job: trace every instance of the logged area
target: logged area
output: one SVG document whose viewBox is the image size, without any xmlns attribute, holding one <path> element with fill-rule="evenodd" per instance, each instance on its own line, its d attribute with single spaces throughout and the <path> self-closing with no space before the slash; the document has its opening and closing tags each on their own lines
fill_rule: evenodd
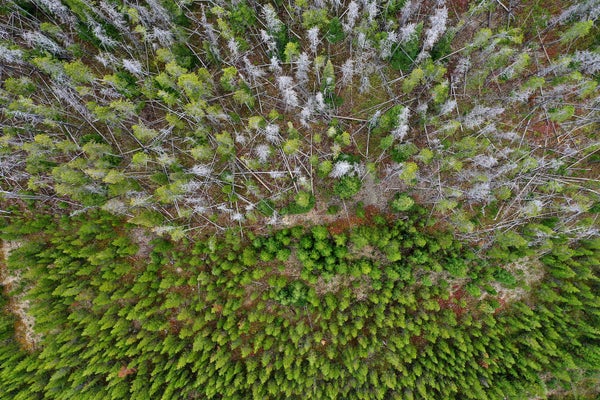
<svg viewBox="0 0 600 400">
<path fill-rule="evenodd" d="M 0 7 L 0 398 L 15 399 L 597 399 L 600 393 L 600 1 L 398 0 L 317 1 L 71 0 L 7 0 Z"/>
</svg>

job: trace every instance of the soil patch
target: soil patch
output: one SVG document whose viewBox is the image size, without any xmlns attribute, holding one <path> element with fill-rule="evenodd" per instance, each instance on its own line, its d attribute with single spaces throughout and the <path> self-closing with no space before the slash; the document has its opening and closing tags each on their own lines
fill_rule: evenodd
<svg viewBox="0 0 600 400">
<path fill-rule="evenodd" d="M 380 212 L 379 209 L 373 205 L 367 205 L 364 210 L 365 210 L 365 217 L 349 216 L 345 218 L 341 218 L 336 220 L 332 223 L 328 225 L 329 232 L 333 235 L 338 235 L 344 232 L 353 227 L 362 225 L 369 224 L 373 221 L 373 217 L 381 213 Z"/>
</svg>

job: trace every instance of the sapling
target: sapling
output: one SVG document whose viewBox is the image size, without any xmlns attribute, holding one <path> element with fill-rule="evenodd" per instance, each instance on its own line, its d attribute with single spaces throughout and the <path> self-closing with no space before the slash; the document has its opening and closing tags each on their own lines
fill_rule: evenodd
<svg viewBox="0 0 600 400">
<path fill-rule="evenodd" d="M 570 22 L 568 21 L 579 19 L 580 21 L 595 20 L 600 16 L 600 2 L 597 0 L 584 0 L 575 3 L 567 8 L 559 15 L 551 20 L 551 24 L 564 24 Z"/>
<path fill-rule="evenodd" d="M 363 75 L 362 77 L 361 75 L 359 90 L 360 93 L 365 93 L 369 91 L 371 87 L 370 81 L 368 76 L 367 75 Z"/>
<path fill-rule="evenodd" d="M 341 177 L 349 174 L 354 171 L 354 167 L 353 166 L 350 162 L 343 160 L 339 161 L 334 164 L 333 169 L 329 174 L 330 177 L 335 178 L 341 178 Z"/>
<path fill-rule="evenodd" d="M 410 111 L 408 107 L 403 107 L 403 109 L 399 112 L 396 123 L 396 127 L 391 131 L 392 136 L 397 140 L 402 141 L 408 133 L 409 129 L 409 123 Z"/>
<path fill-rule="evenodd" d="M 401 26 L 406 24 L 407 23 L 409 19 L 411 19 L 416 10 L 420 7 L 421 1 L 422 0 L 407 0 L 404 4 L 401 10 L 401 14 L 400 23 Z"/>
<path fill-rule="evenodd" d="M 315 102 L 313 97 L 309 97 L 303 107 L 300 113 L 300 120 L 303 126 L 308 127 L 312 116 L 315 111 Z"/>
<path fill-rule="evenodd" d="M 260 33 L 262 41 L 267 47 L 269 52 L 275 52 L 277 47 L 276 43 L 272 35 L 266 31 L 264 30 L 260 30 Z"/>
<path fill-rule="evenodd" d="M 265 127 L 264 131 L 264 135 L 266 140 L 271 143 L 278 143 L 281 139 L 280 134 L 279 136 L 280 129 L 278 125 L 274 124 L 270 124 Z"/>
<path fill-rule="evenodd" d="M 401 27 L 399 31 L 399 40 L 401 43 L 405 43 L 409 41 L 414 39 L 417 33 L 417 24 L 415 23 L 410 23 Z"/>
<path fill-rule="evenodd" d="M 375 19 L 379 11 L 378 8 L 377 1 L 374 0 L 370 2 L 365 2 L 365 10 L 367 14 L 367 21 L 370 25 Z"/>
<path fill-rule="evenodd" d="M 269 69 L 276 76 L 282 73 L 282 69 L 280 65 L 280 62 L 277 56 L 273 55 L 270 60 Z M 278 80 L 279 82 L 279 78 L 289 78 L 287 77 L 279 77 Z M 285 80 L 283 81 L 287 83 L 287 79 L 283 79 Z M 280 84 L 280 89 L 281 87 L 281 82 Z"/>
<path fill-rule="evenodd" d="M 251 78 L 256 79 L 263 77 L 266 74 L 260 67 L 253 64 L 252 63 L 247 57 L 244 57 L 243 62 L 244 60 L 245 70 Z"/>
<path fill-rule="evenodd" d="M 10 49 L 0 44 L 0 61 L 4 64 L 19 64 L 22 62 L 23 52 L 19 49 Z M 0 68 L 4 68 L 1 65 Z"/>
<path fill-rule="evenodd" d="M 64 53 L 64 49 L 51 39 L 46 36 L 40 32 L 29 31 L 22 34 L 23 38 L 28 44 L 30 46 L 34 47 L 36 46 L 42 49 L 46 50 L 55 55 L 59 55 Z"/>
<path fill-rule="evenodd" d="M 36 4 L 37 3 L 41 5 L 45 8 L 51 13 L 55 15 L 64 23 L 70 25 L 74 24 L 75 20 L 72 15 L 69 9 L 62 4 L 60 0 L 36 0 Z"/>
<path fill-rule="evenodd" d="M 322 92 L 318 92 L 315 96 L 314 98 L 315 100 L 315 109 L 319 112 L 323 112 L 326 110 L 327 106 L 325 102 L 324 101 L 323 93 Z"/>
<path fill-rule="evenodd" d="M 278 17 L 277 13 L 271 4 L 265 4 L 262 9 L 262 13 L 269 32 L 273 33 L 278 32 L 283 25 L 282 21 Z"/>
<path fill-rule="evenodd" d="M 457 104 L 456 100 L 452 99 L 448 99 L 440 108 L 440 112 L 439 115 L 442 116 L 447 114 L 451 112 L 455 109 L 456 109 Z"/>
<path fill-rule="evenodd" d="M 463 122 L 465 126 L 470 129 L 477 127 L 481 125 L 486 121 L 488 121 L 504 112 L 504 108 L 500 107 L 487 107 L 480 105 L 476 105 L 471 111 L 471 112 L 464 117 Z"/>
<path fill-rule="evenodd" d="M 576 68 L 580 71 L 590 75 L 592 75 L 600 71 L 600 53 L 585 50 L 581 51 L 577 50 L 572 57 L 572 61 L 576 64 Z"/>
<path fill-rule="evenodd" d="M 392 49 L 398 41 L 398 37 L 396 32 L 390 31 L 386 33 L 386 37 L 381 40 L 379 46 L 380 44 L 380 50 L 379 54 L 380 58 L 385 59 L 389 58 L 392 54 Z"/>
<path fill-rule="evenodd" d="M 309 46 L 312 52 L 315 54 L 320 41 L 319 36 L 319 28 L 317 26 L 310 28 L 307 32 L 307 37 L 309 42 Z"/>
<path fill-rule="evenodd" d="M 106 1 L 100 1 L 99 6 L 100 9 L 103 13 L 102 17 L 106 21 L 110 23 L 115 26 L 118 30 L 126 35 L 130 35 L 130 30 L 127 25 L 127 23 L 123 17 L 122 13 L 117 10 L 114 5 Z M 95 11 L 98 12 L 98 10 Z"/>
<path fill-rule="evenodd" d="M 138 60 L 130 59 L 123 59 L 122 61 L 122 65 L 124 69 L 133 74 L 133 75 L 140 76 L 144 74 L 143 68 L 141 64 Z"/>
<path fill-rule="evenodd" d="M 342 76 L 339 82 L 343 85 L 350 85 L 352 82 L 352 78 L 354 74 L 354 60 L 348 58 L 341 67 L 341 70 Z"/>
<path fill-rule="evenodd" d="M 421 51 L 421 52 L 417 58 L 417 61 L 423 60 L 428 56 L 430 51 L 438 40 L 443 34 L 446 30 L 446 24 L 448 16 L 448 12 L 446 7 L 441 7 L 443 8 L 438 8 L 432 16 L 431 15 L 429 20 L 430 26 L 425 32 L 425 36 Z"/>
<path fill-rule="evenodd" d="M 210 166 L 202 164 L 196 164 L 190 169 L 190 173 L 191 173 L 197 176 L 204 177 L 210 177 L 213 172 L 213 170 Z"/>
<path fill-rule="evenodd" d="M 343 26 L 346 33 L 348 33 L 352 31 L 354 27 L 356 21 L 359 16 L 359 5 L 353 0 L 348 4 L 346 12 L 346 22 Z"/>
<path fill-rule="evenodd" d="M 154 27 L 150 36 L 149 35 L 150 40 L 157 40 L 160 45 L 164 47 L 170 47 L 174 42 L 174 38 L 172 33 L 170 30 L 164 29 L 158 27 Z M 94 32 L 98 38 L 105 46 L 110 47 L 116 45 L 116 41 L 109 42 L 113 39 L 107 38 L 104 34 L 102 37 L 98 35 L 103 33 L 102 28 L 98 25 L 94 30 Z M 213 35 L 215 43 L 218 40 Z M 207 28 L 207 33 L 212 32 Z M 217 45 L 214 45 L 214 48 L 217 49 Z M 209 37 L 211 36 L 209 33 Z"/>
<path fill-rule="evenodd" d="M 239 50 L 239 46 L 235 38 L 231 37 L 227 42 L 227 46 L 231 53 L 231 56 L 233 60 L 237 60 L 240 56 Z"/>
<path fill-rule="evenodd" d="M 304 82 L 308 81 L 308 73 L 312 64 L 312 63 L 308 55 L 303 51 L 298 57 L 295 63 L 296 67 L 296 71 L 295 75 L 298 82 L 304 83 Z"/>
</svg>

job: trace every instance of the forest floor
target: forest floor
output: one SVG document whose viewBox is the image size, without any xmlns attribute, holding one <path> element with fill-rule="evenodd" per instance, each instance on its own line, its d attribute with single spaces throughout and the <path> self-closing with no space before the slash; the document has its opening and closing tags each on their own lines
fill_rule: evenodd
<svg viewBox="0 0 600 400">
<path fill-rule="evenodd" d="M 362 181 L 362 187 L 356 198 L 364 203 L 365 206 L 373 206 L 379 209 L 386 209 L 390 200 L 394 196 L 394 191 L 386 190 L 387 186 L 377 182 L 373 174 L 369 173 L 368 172 Z"/>
<path fill-rule="evenodd" d="M 371 173 L 368 173 L 363 177 L 361 190 L 353 197 L 352 203 L 341 201 L 341 210 L 334 214 L 328 213 L 326 201 L 319 201 L 319 194 L 316 192 L 317 200 L 315 207 L 307 213 L 284 215 L 277 225 L 281 227 L 292 227 L 298 225 L 308 226 L 317 225 L 328 225 L 330 232 L 337 233 L 355 226 L 370 222 L 372 217 L 377 214 L 382 210 L 386 209 L 389 202 L 394 195 L 394 191 L 387 191 L 383 185 L 379 184 Z M 365 218 L 355 216 L 353 211 L 354 203 L 361 202 L 365 207 Z"/>
<path fill-rule="evenodd" d="M 544 268 L 539 260 L 526 257 L 509 264 L 505 266 L 506 270 L 518 277 L 520 276 L 524 283 L 524 287 L 506 288 L 498 282 L 490 283 L 498 293 L 496 297 L 499 300 L 503 307 L 508 303 L 524 299 L 533 285 L 542 280 L 544 276 Z"/>
</svg>

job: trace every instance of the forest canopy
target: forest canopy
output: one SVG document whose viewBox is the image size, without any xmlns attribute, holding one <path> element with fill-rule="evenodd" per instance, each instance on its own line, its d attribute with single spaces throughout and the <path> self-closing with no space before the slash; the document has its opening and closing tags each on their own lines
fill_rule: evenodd
<svg viewBox="0 0 600 400">
<path fill-rule="evenodd" d="M 5 0 L 0 8 L 0 389 L 9 399 L 280 399 L 284 398 L 343 399 L 596 399 L 600 394 L 600 139 L 600 5 L 599 1 L 397 0 L 308 1 L 80 0 Z"/>
</svg>

